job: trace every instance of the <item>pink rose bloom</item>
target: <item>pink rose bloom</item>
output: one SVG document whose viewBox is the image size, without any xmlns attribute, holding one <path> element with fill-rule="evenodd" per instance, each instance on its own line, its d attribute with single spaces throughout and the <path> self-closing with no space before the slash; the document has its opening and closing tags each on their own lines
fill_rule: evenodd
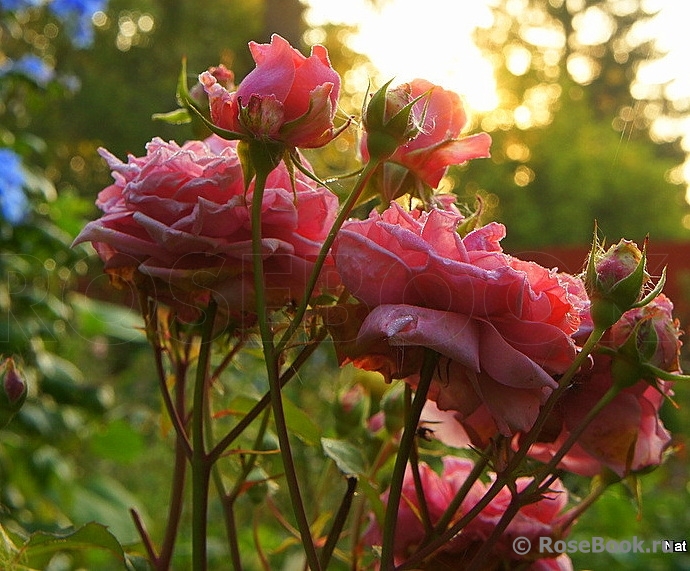
<svg viewBox="0 0 690 571">
<path fill-rule="evenodd" d="M 568 530 L 560 530 L 558 526 L 565 516 L 564 511 L 568 498 L 567 491 L 560 480 L 556 480 L 546 494 L 539 501 L 522 507 L 503 533 L 492 552 L 491 560 L 486 562 L 486 569 L 503 569 L 505 563 L 528 559 L 534 560 L 541 556 L 537 551 L 540 537 L 554 537 L 559 540 Z M 510 504 L 511 492 L 504 487 L 483 510 L 463 528 L 462 532 L 438 551 L 431 560 L 443 568 L 459 568 L 467 564 L 481 544 L 486 541 Z M 468 477 L 473 467 L 473 462 L 468 459 L 446 456 L 442 459 L 443 467 L 440 476 L 425 463 L 419 464 L 422 486 L 431 524 L 435 525 Z M 408 467 L 404 479 L 395 536 L 394 551 L 396 565 L 401 564 L 414 553 L 426 536 L 411 469 Z M 483 497 L 490 486 L 477 479 L 472 486 L 451 521 L 451 525 L 471 510 Z M 525 569 L 534 571 L 552 569 L 572 570 L 570 560 L 567 556 L 554 559 L 538 559 Z M 380 545 L 383 535 L 378 523 L 374 521 L 364 537 L 365 544 Z M 528 538 L 534 549 L 526 555 L 517 555 L 512 547 L 514 539 L 521 536 Z M 516 483 L 518 490 L 523 490 L 531 478 L 519 478 Z M 381 498 L 387 503 L 388 494 L 387 490 Z M 431 562 L 426 567 L 434 568 Z"/>
<path fill-rule="evenodd" d="M 448 456 L 443 458 L 443 474 L 439 475 L 425 463 L 419 463 L 420 475 L 430 518 L 432 524 L 438 522 L 445 510 L 469 475 L 473 467 L 473 461 L 466 459 Z M 396 565 L 404 562 L 416 549 L 425 537 L 425 530 L 420 517 L 420 506 L 415 489 L 411 468 L 408 466 L 404 478 L 395 536 L 395 555 Z M 481 481 L 477 481 L 472 486 L 453 521 L 456 521 L 478 503 L 488 489 Z M 380 545 L 382 540 L 382 532 L 377 522 L 373 523 L 363 538 L 366 544 L 373 545 Z M 381 498 L 387 504 L 389 491 L 386 491 Z M 448 550 L 452 544 L 448 544 L 444 550 Z"/>
<path fill-rule="evenodd" d="M 273 34 L 270 45 L 250 42 L 249 47 L 257 67 L 246 76 L 235 91 L 229 91 L 210 70 L 198 76 L 209 97 L 211 120 L 220 127 L 258 139 L 267 139 L 280 142 L 293 147 L 313 148 L 323 146 L 335 136 L 334 120 L 340 88 L 340 77 L 331 66 L 326 49 L 319 45 L 314 46 L 308 59 L 297 51 L 283 37 Z"/>
<path fill-rule="evenodd" d="M 672 382 L 655 379 L 642 378 L 624 389 L 594 419 L 559 465 L 572 472 L 588 476 L 596 475 L 606 466 L 621 476 L 660 464 L 665 450 L 671 442 L 671 436 L 659 418 L 659 412 L 666 396 L 672 396 Z M 641 355 L 646 356 L 646 362 L 666 372 L 680 373 L 679 356 L 681 346 L 679 324 L 672 316 L 673 304 L 662 294 L 643 307 L 627 311 L 602 340 L 602 344 L 615 349 L 626 343 L 633 332 L 637 335 L 636 346 Z M 575 378 L 570 388 L 556 406 L 539 442 L 531 448 L 530 455 L 545 462 L 557 451 L 588 412 L 613 384 L 611 367 L 612 356 L 595 353 L 593 365 L 582 369 Z"/>
<path fill-rule="evenodd" d="M 443 355 L 429 394 L 441 410 L 457 410 L 464 421 L 485 407 L 497 429 L 506 435 L 531 428 L 541 405 L 556 384 L 552 376 L 564 372 L 576 356 L 571 335 L 579 328 L 579 313 L 587 302 L 558 273 L 504 254 L 499 243 L 506 230 L 496 222 L 474 230 L 462 239 L 455 230 L 462 217 L 451 211 L 407 212 L 395 203 L 381 215 L 373 211 L 368 220 L 346 222 L 333 245 L 335 264 L 347 289 L 370 309 L 366 317 L 350 311 L 352 319 L 363 319 L 355 342 L 341 339 L 347 352 L 342 360 L 352 361 L 359 367 L 382 372 L 387 379 L 404 378 L 415 384 L 424 346 Z"/>
<path fill-rule="evenodd" d="M 145 157 L 129 156 L 126 164 L 103 149 L 99 151 L 112 169 L 115 182 L 100 192 L 96 205 L 104 212 L 102 217 L 86 225 L 74 243 L 91 241 L 109 273 L 128 279 L 136 275 L 147 276 L 155 292 L 149 293 L 181 310 L 185 304 L 203 303 L 211 294 L 230 314 L 254 313 L 250 210 L 253 197 L 253 186 L 245 194 L 242 170 L 234 143 L 213 136 L 203 141 L 190 141 L 181 146 L 173 142 L 167 143 L 157 138 L 149 143 Z M 301 296 L 314 261 L 336 215 L 338 203 L 334 195 L 297 172 L 293 188 L 287 168 L 282 164 L 269 175 L 263 199 L 262 242 L 268 303 L 275 308 Z"/>
<path fill-rule="evenodd" d="M 467 122 L 467 116 L 460 98 L 456 93 L 446 90 L 423 79 L 415 79 L 390 91 L 403 94 L 409 102 L 430 90 L 430 95 L 421 99 L 414 107 L 413 112 L 418 119 L 421 127 L 419 134 L 410 141 L 400 147 L 388 160 L 407 169 L 432 188 L 436 188 L 445 174 L 449 166 L 462 164 L 472 159 L 489 157 L 491 140 L 487 132 L 465 137 L 459 137 Z M 365 133 L 361 146 L 364 159 L 368 160 L 367 141 Z M 422 115 L 426 105 L 426 115 Z M 420 123 L 423 116 L 424 122 Z"/>
<path fill-rule="evenodd" d="M 603 467 L 607 467 L 622 477 L 629 473 L 660 464 L 665 450 L 671 442 L 671 436 L 658 416 L 665 395 L 671 395 L 671 383 L 658 381 L 659 390 L 642 380 L 637 385 L 623 389 L 594 419 L 585 430 L 576 444 L 559 463 L 559 467 L 584 476 L 593 476 L 600 473 Z M 530 448 L 530 457 L 546 462 L 558 451 L 573 430 L 577 428 L 585 416 L 612 385 L 610 356 L 596 354 L 593 366 L 577 375 L 571 387 L 557 404 L 539 442 Z"/>
</svg>

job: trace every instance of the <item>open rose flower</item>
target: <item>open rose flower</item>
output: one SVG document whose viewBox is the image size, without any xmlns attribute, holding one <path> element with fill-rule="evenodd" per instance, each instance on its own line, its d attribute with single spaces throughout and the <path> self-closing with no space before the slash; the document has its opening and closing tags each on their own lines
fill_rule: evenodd
<svg viewBox="0 0 690 571">
<path fill-rule="evenodd" d="M 660 464 L 665 450 L 671 442 L 671 436 L 658 416 L 666 394 L 671 395 L 671 383 L 660 381 L 658 388 L 641 381 L 636 385 L 622 390 L 589 424 L 576 443 L 558 464 L 560 468 L 585 476 L 593 476 L 600 473 L 605 466 L 622 477 L 629 473 Z M 612 385 L 610 356 L 597 355 L 593 367 L 578 374 L 569 390 L 557 404 L 538 441 L 530 448 L 530 456 L 542 461 L 548 461 L 563 445 L 572 431 L 578 427 L 586 415 Z"/>
<path fill-rule="evenodd" d="M 420 96 L 424 96 L 414 105 L 411 120 L 418 127 L 416 136 L 398 147 L 379 172 L 384 199 L 392 200 L 415 188 L 420 181 L 432 188 L 436 188 L 450 165 L 461 165 L 471 159 L 490 157 L 491 138 L 486 132 L 464 137 L 460 136 L 467 123 L 467 116 L 459 95 L 422 79 L 414 80 L 390 90 L 388 94 L 388 100 L 397 102 L 396 109 L 400 107 L 400 100 L 410 102 Z M 361 147 L 362 153 L 365 160 L 369 158 L 368 143 L 368 134 L 364 133 Z"/>
<path fill-rule="evenodd" d="M 309 57 L 304 56 L 296 50 L 281 36 L 273 35 L 270 44 L 258 44 L 250 41 L 249 47 L 257 67 L 246 76 L 235 91 L 229 91 L 218 79 L 215 74 L 209 71 L 202 73 L 199 78 L 209 96 L 211 119 L 219 127 L 245 135 L 251 138 L 272 140 L 294 147 L 313 148 L 322 146 L 329 142 L 336 134 L 334 123 L 340 87 L 340 77 L 330 64 L 327 51 L 323 46 L 315 45 Z"/>
<path fill-rule="evenodd" d="M 100 192 L 97 204 L 104 214 L 84 228 L 74 243 L 92 242 L 109 273 L 124 279 L 139 275 L 148 276 L 156 287 L 155 296 L 181 309 L 211 295 L 231 313 L 244 314 L 253 312 L 254 292 L 252 267 L 250 214 L 253 192 L 252 185 L 245 194 L 242 171 L 235 143 L 213 136 L 204 141 L 192 141 L 182 145 L 155 139 L 148 144 L 146 157 L 130 156 L 125 164 L 104 149 L 100 151 L 112 170 L 115 182 Z M 298 173 L 293 186 L 285 165 L 280 165 L 269 176 L 263 197 L 262 240 L 268 304 L 275 308 L 303 295 L 306 281 L 322 243 L 336 215 L 337 197 Z"/>
<path fill-rule="evenodd" d="M 463 421 L 485 409 L 498 430 L 505 434 L 530 429 L 541 405 L 556 384 L 552 376 L 563 373 L 574 359 L 576 348 L 571 337 L 580 323 L 579 314 L 586 305 L 581 288 L 573 287 L 573 279 L 503 253 L 499 243 L 505 232 L 503 225 L 492 223 L 471 232 L 463 239 L 454 231 L 463 218 L 452 211 L 407 212 L 395 203 L 381 215 L 375 212 L 366 220 L 346 222 L 333 246 L 334 262 L 345 286 L 366 307 L 366 311 L 331 311 L 326 318 L 332 325 L 341 361 L 351 361 L 361 368 L 380 371 L 388 379 L 405 378 L 414 385 L 425 347 L 443 355 L 429 393 L 440 409 L 459 411 Z"/>
<path fill-rule="evenodd" d="M 573 570 L 567 554 L 550 560 L 537 552 L 540 537 L 559 539 L 569 531 L 558 525 L 567 517 L 564 511 L 568 498 L 567 491 L 560 480 L 555 480 L 546 494 L 536 502 L 522 507 L 506 529 L 496 544 L 489 561 L 485 561 L 485 569 L 503 569 L 518 561 L 525 565 L 524 569 L 534 571 L 550 569 Z M 476 551 L 488 538 L 511 502 L 511 492 L 504 487 L 479 514 L 467 524 L 455 538 L 444 545 L 427 563 L 425 568 L 458 569 L 467 565 Z M 473 467 L 473 462 L 468 459 L 444 456 L 442 474 L 437 473 L 425 463 L 419 463 L 420 479 L 430 523 L 435 525 L 467 479 Z M 401 564 L 411 556 L 427 536 L 421 514 L 421 510 L 412 472 L 408 466 L 404 479 L 395 535 L 394 554 L 396 564 Z M 474 507 L 487 492 L 489 485 L 477 480 L 473 484 L 451 521 L 456 522 Z M 366 544 L 379 545 L 382 539 L 382 533 L 378 523 L 374 521 L 364 537 Z M 513 541 L 519 537 L 526 537 L 535 548 L 527 553 L 518 555 L 513 546 Z M 518 478 L 516 484 L 518 491 L 525 488 L 532 478 Z M 388 499 L 388 491 L 381 496 L 385 504 Z"/>
<path fill-rule="evenodd" d="M 586 428 L 576 444 L 561 461 L 560 466 L 570 471 L 587 476 L 596 475 L 605 465 L 620 476 L 661 464 L 665 450 L 670 445 L 671 437 L 658 416 L 665 397 L 671 395 L 672 382 L 639 377 L 637 383 L 628 383 Z M 631 335 L 636 335 L 635 341 L 640 353 L 647 355 L 650 363 L 665 372 L 680 373 L 679 354 L 681 343 L 678 322 L 672 318 L 673 305 L 663 293 L 644 307 L 628 310 L 603 339 L 603 344 L 613 349 L 623 346 Z M 531 448 L 530 453 L 535 458 L 546 461 L 560 448 L 572 431 L 576 429 L 587 413 L 614 383 L 612 364 L 615 357 L 605 354 L 595 354 L 592 366 L 583 368 L 576 376 L 571 387 L 557 404 L 538 442 Z M 646 374 L 642 364 L 639 374 Z"/>
</svg>

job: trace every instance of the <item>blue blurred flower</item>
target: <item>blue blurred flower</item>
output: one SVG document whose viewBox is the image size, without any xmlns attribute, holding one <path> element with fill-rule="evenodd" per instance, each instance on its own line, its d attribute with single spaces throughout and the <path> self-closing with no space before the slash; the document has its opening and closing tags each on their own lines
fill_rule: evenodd
<svg viewBox="0 0 690 571">
<path fill-rule="evenodd" d="M 72 41 L 75 46 L 83 48 L 91 46 L 94 38 L 92 17 L 95 12 L 104 10 L 108 0 L 54 0 L 48 4 L 50 11 L 65 24 L 71 35 Z"/>
<path fill-rule="evenodd" d="M 38 6 L 42 4 L 42 0 L 0 0 L 0 8 L 7 11 L 19 11 L 27 9 L 33 7 Z"/>
<path fill-rule="evenodd" d="M 41 87 L 44 87 L 55 78 L 55 72 L 52 66 L 48 65 L 43 59 L 33 54 L 25 54 L 16 61 L 8 60 L 0 67 L 0 77 L 12 73 L 21 74 L 34 82 Z"/>
<path fill-rule="evenodd" d="M 13 225 L 20 224 L 28 212 L 29 204 L 26 196 L 23 190 L 25 179 L 22 169 L 22 165 L 20 157 L 13 150 L 0 148 L 0 212 L 3 218 Z"/>
</svg>

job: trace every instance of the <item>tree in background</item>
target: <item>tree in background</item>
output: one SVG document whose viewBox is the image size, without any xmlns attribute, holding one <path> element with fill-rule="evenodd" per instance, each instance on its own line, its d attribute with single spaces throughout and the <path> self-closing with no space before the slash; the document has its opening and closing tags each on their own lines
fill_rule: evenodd
<svg viewBox="0 0 690 571">
<path fill-rule="evenodd" d="M 482 193 L 490 215 L 511 226 L 510 247 L 532 247 L 553 244 L 586 244 L 590 238 L 592 217 L 597 219 L 599 226 L 607 235 L 623 235 L 640 241 L 648 231 L 656 240 L 688 237 L 682 222 L 688 211 L 679 165 L 685 156 L 677 143 L 650 140 L 650 130 L 655 119 L 677 111 L 658 89 L 645 93 L 650 99 L 634 98 L 631 91 L 639 66 L 660 56 L 651 40 L 640 36 L 639 25 L 652 17 L 640 1 L 589 0 L 567 1 L 499 0 L 493 6 L 493 26 L 477 31 L 477 43 L 494 63 L 501 104 L 482 118 L 482 128 L 493 134 L 492 165 L 476 161 L 457 177 L 471 182 L 458 191 L 463 200 L 471 203 L 475 194 Z"/>
</svg>

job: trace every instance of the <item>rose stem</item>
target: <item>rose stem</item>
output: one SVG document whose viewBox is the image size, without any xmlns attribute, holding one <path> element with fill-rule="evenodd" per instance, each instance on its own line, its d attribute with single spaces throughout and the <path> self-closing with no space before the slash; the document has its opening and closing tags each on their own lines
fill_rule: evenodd
<svg viewBox="0 0 690 571">
<path fill-rule="evenodd" d="M 441 535 L 421 548 L 396 569 L 410 569 L 430 555 L 451 539 L 471 521 L 499 492 L 508 482 L 514 479 L 512 475 L 519 466 L 539 434 L 556 402 L 569 385 L 573 377 L 604 334 L 605 330 L 595 328 L 590 334 L 584 345 L 569 368 L 559 380 L 559 387 L 552 392 L 542 409 L 533 427 L 521 443 L 520 447 L 509 463 L 505 470 L 501 472 L 484 496 L 473 508 Z"/>
<path fill-rule="evenodd" d="M 388 571 L 394 568 L 394 547 L 395 535 L 399 505 L 402 494 L 402 487 L 407 464 L 417 431 L 417 427 L 438 360 L 439 354 L 426 348 L 420 372 L 420 379 L 418 385 L 401 438 L 391 478 L 388 501 L 384 518 L 381 560 L 381 570 Z"/>
<path fill-rule="evenodd" d="M 293 319 L 276 346 L 277 354 L 282 353 L 290 339 L 299 327 L 306 312 L 312 294 L 316 286 L 322 268 L 332 245 L 340 229 L 351 212 L 370 178 L 381 162 L 373 161 L 366 164 L 350 194 L 343 205 L 320 250 L 311 272 L 303 298 L 297 308 Z"/>
<path fill-rule="evenodd" d="M 251 210 L 252 242 L 252 257 L 256 306 L 265 362 L 267 371 L 271 404 L 290 498 L 302 541 L 308 565 L 315 571 L 320 571 L 320 564 L 313 540 L 301 495 L 293 457 L 291 451 L 288 430 L 282 400 L 278 360 L 281 353 L 275 348 L 273 333 L 269 320 L 265 292 L 263 265 L 261 216 L 262 212 L 262 201 L 267 177 L 272 168 L 264 168 L 265 160 L 260 157 L 254 161 L 256 172 Z M 250 147 L 250 154 L 254 149 L 258 155 L 260 149 Z M 251 145 L 260 144 L 256 142 Z"/>
<path fill-rule="evenodd" d="M 205 320 L 203 327 L 194 388 L 192 419 L 192 456 L 191 460 L 192 476 L 192 559 L 194 571 L 205 571 L 207 567 L 207 553 L 206 549 L 208 497 L 211 464 L 208 460 L 205 449 L 204 423 L 205 419 L 205 408 L 207 404 L 207 383 L 214 322 L 217 308 L 217 303 L 212 297 L 204 316 Z"/>
</svg>

